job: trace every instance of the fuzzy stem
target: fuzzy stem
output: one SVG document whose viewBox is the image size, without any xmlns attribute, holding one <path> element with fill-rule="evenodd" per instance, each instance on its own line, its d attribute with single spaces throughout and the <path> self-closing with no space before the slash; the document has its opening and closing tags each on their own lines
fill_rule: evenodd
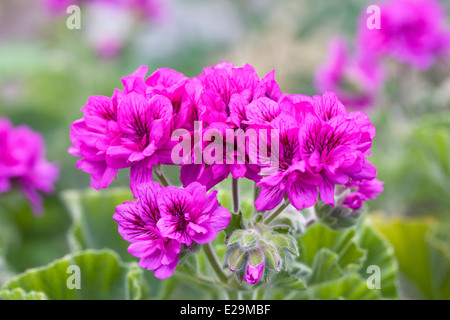
<svg viewBox="0 0 450 320">
<path fill-rule="evenodd" d="M 158 178 L 160 182 L 163 187 L 166 187 L 170 185 L 170 183 L 168 179 L 163 172 L 161 167 L 159 165 L 158 167 L 153 170 L 153 171 L 156 175 Z"/>
<path fill-rule="evenodd" d="M 289 199 L 285 198 L 281 205 L 277 208 L 274 212 L 270 213 L 266 219 L 264 219 L 264 223 L 267 224 L 268 224 L 276 218 L 280 213 L 284 211 L 284 210 L 290 203 Z"/>
<path fill-rule="evenodd" d="M 238 213 L 240 208 L 239 195 L 239 183 L 238 179 L 232 178 L 232 193 L 233 209 L 233 213 Z"/>
<path fill-rule="evenodd" d="M 204 251 L 208 260 L 219 279 L 224 283 L 227 283 L 229 279 L 223 271 L 219 261 L 215 253 L 212 248 L 211 243 L 207 243 L 203 245 L 203 247 Z"/>
</svg>

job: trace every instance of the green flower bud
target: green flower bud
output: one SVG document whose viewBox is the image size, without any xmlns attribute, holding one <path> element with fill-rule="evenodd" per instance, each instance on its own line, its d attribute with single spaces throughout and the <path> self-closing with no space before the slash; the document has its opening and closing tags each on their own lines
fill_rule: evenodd
<svg viewBox="0 0 450 320">
<path fill-rule="evenodd" d="M 246 264 L 246 260 L 247 252 L 238 248 L 236 248 L 231 254 L 229 257 L 228 261 L 228 265 L 229 267 L 232 272 L 240 269 Z"/>
<path fill-rule="evenodd" d="M 260 238 L 259 233 L 252 229 L 249 229 L 244 231 L 240 241 L 241 246 L 246 249 L 249 248 L 253 248 L 256 246 L 259 239 Z"/>
<path fill-rule="evenodd" d="M 241 239 L 242 236 L 244 232 L 243 230 L 235 230 L 232 234 L 227 241 L 227 246 L 232 246 L 238 244 Z"/>
</svg>

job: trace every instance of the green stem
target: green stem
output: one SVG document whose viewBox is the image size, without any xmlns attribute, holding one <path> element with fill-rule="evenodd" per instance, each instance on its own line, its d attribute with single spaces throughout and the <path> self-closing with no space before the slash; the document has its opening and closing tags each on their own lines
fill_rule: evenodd
<svg viewBox="0 0 450 320">
<path fill-rule="evenodd" d="M 229 299 L 230 300 L 239 300 L 239 294 L 237 290 L 236 290 L 231 289 L 227 291 Z"/>
<path fill-rule="evenodd" d="M 258 288 L 254 290 L 253 296 L 252 300 L 262 300 L 264 291 L 260 289 L 262 288 Z"/>
<path fill-rule="evenodd" d="M 170 184 L 169 180 L 167 178 L 163 172 L 161 167 L 158 165 L 153 171 L 156 175 L 161 183 L 162 186 L 165 187 L 169 186 Z"/>
<path fill-rule="evenodd" d="M 289 199 L 287 198 L 285 198 L 283 202 L 274 212 L 270 213 L 266 219 L 264 219 L 264 223 L 267 224 L 268 224 L 276 218 L 280 213 L 284 211 L 284 210 L 290 203 Z"/>
<path fill-rule="evenodd" d="M 220 280 L 224 283 L 228 283 L 228 278 L 224 272 L 216 255 L 212 248 L 211 243 L 207 243 L 203 245 L 203 248 L 207 258 L 216 274 Z"/>
<path fill-rule="evenodd" d="M 238 213 L 240 208 L 239 195 L 239 183 L 238 179 L 232 178 L 232 195 L 233 207 L 233 211 L 234 213 Z"/>
</svg>

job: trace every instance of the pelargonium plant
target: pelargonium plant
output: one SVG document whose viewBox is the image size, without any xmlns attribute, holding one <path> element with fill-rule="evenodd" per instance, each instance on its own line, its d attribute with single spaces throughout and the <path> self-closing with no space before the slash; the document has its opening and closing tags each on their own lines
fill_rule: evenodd
<svg viewBox="0 0 450 320">
<path fill-rule="evenodd" d="M 40 192 L 50 195 L 54 190 L 54 184 L 58 178 L 59 172 L 59 165 L 47 161 L 45 157 L 45 145 L 43 137 L 37 132 L 24 125 L 13 127 L 8 118 L 0 118 L 0 194 L 5 193 L 16 187 L 26 196 L 30 203 L 33 213 L 37 215 L 41 214 L 43 210 Z"/>
<path fill-rule="evenodd" d="M 91 187 L 97 190 L 108 188 L 120 170 L 129 169 L 129 185 L 134 199 L 118 205 L 111 215 L 118 225 L 118 232 L 129 243 L 128 252 L 139 259 L 139 267 L 154 271 L 154 276 L 160 279 L 171 277 L 187 256 L 194 255 L 201 246 L 218 279 L 224 285 L 236 279 L 238 283 L 254 285 L 287 275 L 293 270 L 299 250 L 295 237 L 318 219 L 333 229 L 347 228 L 355 225 L 364 210 L 366 200 L 373 200 L 382 190 L 382 182 L 376 179 L 376 168 L 368 160 L 376 130 L 366 114 L 357 110 L 349 113 L 333 91 L 312 97 L 301 94 L 284 94 L 276 82 L 273 71 L 261 78 L 250 64 L 239 68 L 228 62 L 209 67 L 196 77 L 190 78 L 174 70 L 162 68 L 147 76 L 147 66 L 141 66 L 132 74 L 123 78 L 123 89 L 115 89 L 113 96 L 91 96 L 82 109 L 83 117 L 72 124 L 70 154 L 79 157 L 76 167 L 91 175 Z M 250 219 L 243 221 L 240 182 L 244 180 L 253 181 L 255 198 Z M 232 205 L 227 208 L 219 199 L 222 182 L 231 180 Z M 211 244 L 224 231 L 226 250 L 221 263 Z M 180 182 L 172 185 L 163 172 L 180 169 Z M 285 223 L 287 215 L 302 227 L 296 228 Z"/>
<path fill-rule="evenodd" d="M 314 86 L 319 92 L 328 91 L 334 91 L 347 108 L 359 110 L 374 106 L 381 95 L 381 89 L 393 73 L 403 73 L 397 76 L 401 78 L 406 76 L 402 70 L 406 70 L 405 66 L 410 66 L 414 70 L 422 72 L 436 66 L 450 54 L 450 29 L 446 20 L 445 6 L 435 0 L 386 0 L 377 2 L 380 11 L 378 27 L 368 27 L 368 15 L 366 10 L 362 11 L 356 29 L 356 36 L 353 43 L 354 53 L 350 51 L 345 39 L 338 37 L 331 39 L 326 61 L 317 68 L 314 79 Z M 399 68 L 390 71 L 388 60 Z"/>
</svg>

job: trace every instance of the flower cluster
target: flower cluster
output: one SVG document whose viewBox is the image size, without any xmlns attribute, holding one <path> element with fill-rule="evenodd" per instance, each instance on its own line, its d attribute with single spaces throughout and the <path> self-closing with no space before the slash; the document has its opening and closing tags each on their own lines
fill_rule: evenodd
<svg viewBox="0 0 450 320">
<path fill-rule="evenodd" d="M 358 54 L 357 56 L 352 56 L 344 39 L 337 37 L 332 40 L 329 45 L 327 60 L 317 68 L 314 80 L 315 87 L 319 92 L 330 91 L 335 92 L 343 104 L 354 109 L 362 109 L 372 106 L 377 96 L 378 91 L 383 83 L 385 76 L 385 72 L 381 65 L 374 60 L 367 57 L 367 55 Z"/>
<path fill-rule="evenodd" d="M 130 254 L 140 258 L 139 266 L 154 271 L 155 277 L 163 279 L 172 275 L 177 265 L 182 246 L 188 247 L 195 243 L 203 244 L 210 242 L 217 236 L 218 232 L 226 228 L 230 221 L 231 217 L 229 212 L 226 208 L 219 206 L 216 196 L 217 190 L 206 194 L 206 188 L 197 183 L 192 183 L 184 189 L 170 186 L 164 188 L 156 182 L 148 182 L 139 185 L 137 189 L 137 202 L 131 201 L 118 205 L 113 218 L 118 222 L 120 235 L 131 244 L 128 250 Z"/>
<path fill-rule="evenodd" d="M 311 207 L 316 203 L 319 192 L 323 202 L 330 206 L 334 206 L 334 190 L 336 184 L 346 184 L 351 181 L 372 180 L 376 175 L 376 168 L 366 159 L 370 154 L 370 147 L 375 134 L 375 128 L 365 114 L 361 112 L 352 112 L 348 113 L 335 94 L 326 92 L 323 96 L 310 97 L 301 95 L 285 96 L 279 104 L 280 108 L 277 117 L 270 122 L 271 127 L 279 131 L 280 139 L 279 154 L 280 160 L 278 169 L 274 171 L 273 168 L 263 168 L 261 172 L 264 176 L 258 184 L 261 188 L 260 193 L 255 205 L 258 210 L 269 210 L 274 208 L 287 196 L 294 207 L 299 210 L 305 207 Z"/>
<path fill-rule="evenodd" d="M 450 29 L 446 24 L 445 8 L 436 0 L 391 0 L 383 2 L 379 5 L 381 13 L 380 28 L 371 29 L 367 28 L 366 24 L 367 14 L 359 24 L 358 37 L 358 49 L 363 56 L 369 56 L 374 59 L 378 59 L 386 56 L 391 57 L 401 62 L 409 64 L 419 69 L 426 69 L 433 65 L 437 58 L 449 52 L 450 46 Z"/>
<path fill-rule="evenodd" d="M 123 90 L 116 89 L 112 97 L 92 96 L 83 108 L 84 117 L 72 124 L 70 153 L 81 158 L 77 164 L 78 168 L 90 174 L 92 187 L 96 189 L 108 187 L 120 169 L 130 168 L 130 187 L 137 202 L 128 202 L 118 206 L 114 218 L 118 221 L 120 234 L 131 243 L 129 253 L 141 258 L 140 266 L 155 271 L 155 276 L 163 278 L 171 275 L 178 262 L 179 252 L 195 243 L 201 244 L 212 241 L 220 230 L 226 228 L 230 220 L 229 212 L 217 204 L 216 191 L 206 192 L 228 177 L 235 179 L 246 178 L 254 181 L 260 191 L 254 205 L 261 212 L 274 209 L 286 198 L 298 210 L 315 205 L 319 199 L 328 206 L 335 206 L 335 186 L 361 187 L 375 178 L 377 169 L 367 160 L 376 130 L 365 113 L 355 111 L 349 113 L 334 93 L 327 92 L 320 96 L 314 96 L 283 94 L 274 77 L 274 70 L 261 79 L 250 65 L 237 67 L 227 61 L 207 68 L 197 77 L 189 78 L 174 70 L 161 68 L 147 77 L 147 67 L 143 66 L 130 75 L 123 78 Z M 231 270 L 234 264 L 244 280 L 250 283 L 258 282 L 265 269 L 280 271 L 281 260 L 274 258 L 283 255 L 277 245 L 267 245 L 268 241 L 286 242 L 274 237 L 255 248 L 238 250 L 235 257 L 228 256 Z M 183 188 L 167 187 L 163 188 L 153 180 L 152 168 L 156 165 L 181 165 L 180 178 Z"/>
<path fill-rule="evenodd" d="M 69 153 L 82 158 L 77 163 L 77 167 L 91 175 L 91 186 L 95 189 L 107 188 L 115 177 L 119 169 L 130 168 L 130 186 L 136 196 L 138 184 L 145 182 L 152 181 L 152 165 L 159 164 L 170 164 L 170 150 L 168 146 L 171 132 L 180 120 L 185 117 L 184 109 L 180 107 L 182 94 L 187 77 L 177 72 L 169 69 L 160 69 L 145 79 L 147 67 L 143 66 L 130 75 L 123 78 L 124 90 L 116 89 L 112 97 L 100 96 L 93 96 L 89 98 L 87 103 L 82 109 L 84 117 L 74 122 L 71 127 L 71 140 L 73 144 L 69 149 Z"/>
<path fill-rule="evenodd" d="M 359 19 L 355 49 L 355 54 L 351 55 L 344 40 L 340 38 L 333 39 L 329 46 L 327 61 L 317 68 L 314 81 L 316 89 L 320 91 L 334 91 L 345 105 L 352 108 L 359 109 L 373 105 L 375 99 L 384 81 L 386 72 L 382 63 L 383 58 L 391 58 L 399 62 L 408 64 L 419 70 L 424 70 L 429 68 L 440 58 L 450 53 L 450 28 L 445 25 L 445 11 L 442 5 L 436 0 L 389 0 L 379 4 L 380 11 L 379 16 L 379 27 L 369 28 L 367 22 L 369 15 L 364 11 Z"/>
<path fill-rule="evenodd" d="M 372 200 L 372 201 L 376 200 L 376 196 L 380 194 L 383 190 L 383 182 L 375 179 L 369 181 L 364 179 L 362 182 L 351 182 L 346 185 L 345 189 L 349 191 L 346 195 L 342 203 L 342 205 L 351 209 L 356 210 L 360 209 L 363 205 L 365 201 Z"/>
<path fill-rule="evenodd" d="M 7 192 L 16 184 L 30 201 L 32 209 L 35 214 L 40 214 L 42 211 L 42 200 L 39 192 L 50 194 L 54 189 L 54 184 L 58 177 L 59 169 L 57 165 L 46 161 L 45 156 L 45 145 L 42 136 L 38 133 L 25 126 L 13 127 L 8 119 L 4 118 L 0 118 L 0 193 Z"/>
</svg>

